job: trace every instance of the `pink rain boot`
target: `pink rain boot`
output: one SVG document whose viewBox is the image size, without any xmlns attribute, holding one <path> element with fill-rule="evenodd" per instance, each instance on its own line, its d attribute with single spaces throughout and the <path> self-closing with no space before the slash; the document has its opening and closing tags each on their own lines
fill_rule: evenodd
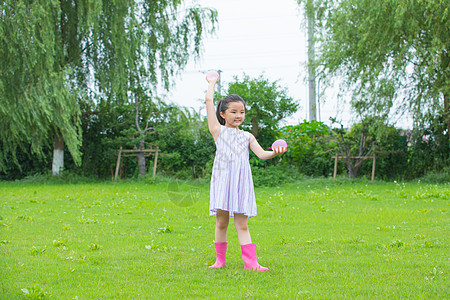
<svg viewBox="0 0 450 300">
<path fill-rule="evenodd" d="M 227 242 L 223 242 L 219 243 L 215 243 L 216 255 L 216 262 L 211 266 L 208 267 L 210 268 L 220 268 L 225 266 L 226 262 L 226 258 Z"/>
<path fill-rule="evenodd" d="M 244 261 L 245 265 L 244 264 L 244 269 L 250 269 L 256 271 L 267 271 L 270 269 L 260 266 L 257 261 L 256 248 L 256 244 L 252 243 L 251 244 L 241 245 L 242 253 L 242 257 Z"/>
</svg>

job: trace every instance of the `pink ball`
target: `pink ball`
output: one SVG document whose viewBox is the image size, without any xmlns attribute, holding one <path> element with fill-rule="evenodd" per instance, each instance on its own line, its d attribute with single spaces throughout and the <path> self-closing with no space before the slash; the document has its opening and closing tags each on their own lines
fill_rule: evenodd
<svg viewBox="0 0 450 300">
<path fill-rule="evenodd" d="M 212 71 L 208 71 L 206 75 L 206 79 L 209 81 L 211 81 L 216 80 L 219 76 L 218 72 L 214 71 L 216 70 L 210 70 Z"/>
<path fill-rule="evenodd" d="M 273 150 L 278 147 L 286 147 L 287 149 L 287 143 L 286 141 L 282 139 L 279 139 L 275 141 L 270 148 L 271 149 Z"/>
</svg>

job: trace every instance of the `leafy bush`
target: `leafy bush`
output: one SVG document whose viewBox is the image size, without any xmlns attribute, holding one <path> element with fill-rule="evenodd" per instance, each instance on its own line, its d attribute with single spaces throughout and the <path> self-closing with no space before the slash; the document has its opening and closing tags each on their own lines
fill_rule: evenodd
<svg viewBox="0 0 450 300">
<path fill-rule="evenodd" d="M 16 149 L 16 157 L 18 161 L 19 167 L 13 160 L 6 161 L 2 171 L 0 171 L 0 180 L 15 180 L 20 179 L 26 176 L 32 176 L 51 170 L 51 163 L 52 159 L 51 154 L 53 150 L 49 149 L 44 150 L 47 155 L 40 158 L 35 157 L 29 152 L 32 145 L 23 149 L 20 148 Z M 2 146 L 0 142 L 0 154 L 2 151 Z"/>
<path fill-rule="evenodd" d="M 187 127 L 183 124 L 175 131 L 170 130 L 160 131 L 155 135 L 156 142 L 165 151 L 158 161 L 158 171 L 166 175 L 171 175 L 181 179 L 196 178 L 206 177 L 207 173 L 207 163 L 214 159 L 215 149 L 214 140 L 210 134 L 205 120 L 200 120 L 195 126 Z"/>
<path fill-rule="evenodd" d="M 336 143 L 330 138 L 329 133 L 330 130 L 328 126 L 321 122 L 312 121 L 310 122 L 305 121 L 297 126 L 285 126 L 280 132 L 280 137 L 286 140 L 288 144 L 288 149 L 286 153 L 281 156 L 281 163 L 287 165 L 296 167 L 297 172 L 309 176 L 322 176 L 327 177 L 332 175 L 334 164 L 332 158 L 335 153 Z"/>
<path fill-rule="evenodd" d="M 450 186 L 450 167 L 449 167 L 440 172 L 441 173 L 431 172 L 429 173 L 418 179 L 422 182 L 434 184 L 449 184 Z"/>
<path fill-rule="evenodd" d="M 392 180 L 394 179 L 399 180 L 407 177 L 408 165 L 407 131 L 397 129 L 393 126 L 378 123 L 375 128 L 371 128 L 370 133 L 376 141 L 376 147 L 374 152 L 376 156 L 375 176 L 380 179 L 387 180 Z M 361 166 L 360 174 L 371 174 L 372 170 L 372 160 L 369 160 Z"/>
<path fill-rule="evenodd" d="M 419 178 L 429 173 L 441 173 L 450 167 L 450 141 L 446 133 L 445 122 L 433 120 L 428 124 L 422 125 L 410 133 L 408 144 L 408 152 L 409 156 L 408 163 L 408 179 Z"/>
<path fill-rule="evenodd" d="M 283 184 L 295 182 L 304 177 L 303 175 L 299 173 L 295 167 L 290 167 L 286 165 L 281 165 L 275 166 L 271 165 L 264 168 L 252 168 L 253 181 L 255 186 L 267 186 L 271 187 L 276 186 Z"/>
</svg>

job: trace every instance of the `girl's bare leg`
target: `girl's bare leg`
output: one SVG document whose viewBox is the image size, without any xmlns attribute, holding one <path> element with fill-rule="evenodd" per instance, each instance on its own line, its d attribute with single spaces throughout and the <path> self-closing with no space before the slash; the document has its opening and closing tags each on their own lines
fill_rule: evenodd
<svg viewBox="0 0 450 300">
<path fill-rule="evenodd" d="M 252 243 L 247 223 L 248 219 L 247 215 L 235 213 L 234 217 L 234 221 L 235 227 L 237 231 L 239 243 L 240 245 L 244 245 Z"/>
<path fill-rule="evenodd" d="M 217 210 L 216 220 L 215 233 L 215 242 L 217 243 L 226 242 L 227 240 L 227 230 L 229 222 L 229 211 Z"/>
</svg>

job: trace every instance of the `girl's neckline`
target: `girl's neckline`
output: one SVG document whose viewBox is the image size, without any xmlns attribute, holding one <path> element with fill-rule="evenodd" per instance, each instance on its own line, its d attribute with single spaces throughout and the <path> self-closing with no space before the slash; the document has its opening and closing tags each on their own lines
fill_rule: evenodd
<svg viewBox="0 0 450 300">
<path fill-rule="evenodd" d="M 238 131 L 240 131 L 242 130 L 237 127 L 236 128 L 234 127 L 229 127 L 225 125 L 222 125 L 223 127 L 231 129 L 234 129 Z"/>
</svg>

